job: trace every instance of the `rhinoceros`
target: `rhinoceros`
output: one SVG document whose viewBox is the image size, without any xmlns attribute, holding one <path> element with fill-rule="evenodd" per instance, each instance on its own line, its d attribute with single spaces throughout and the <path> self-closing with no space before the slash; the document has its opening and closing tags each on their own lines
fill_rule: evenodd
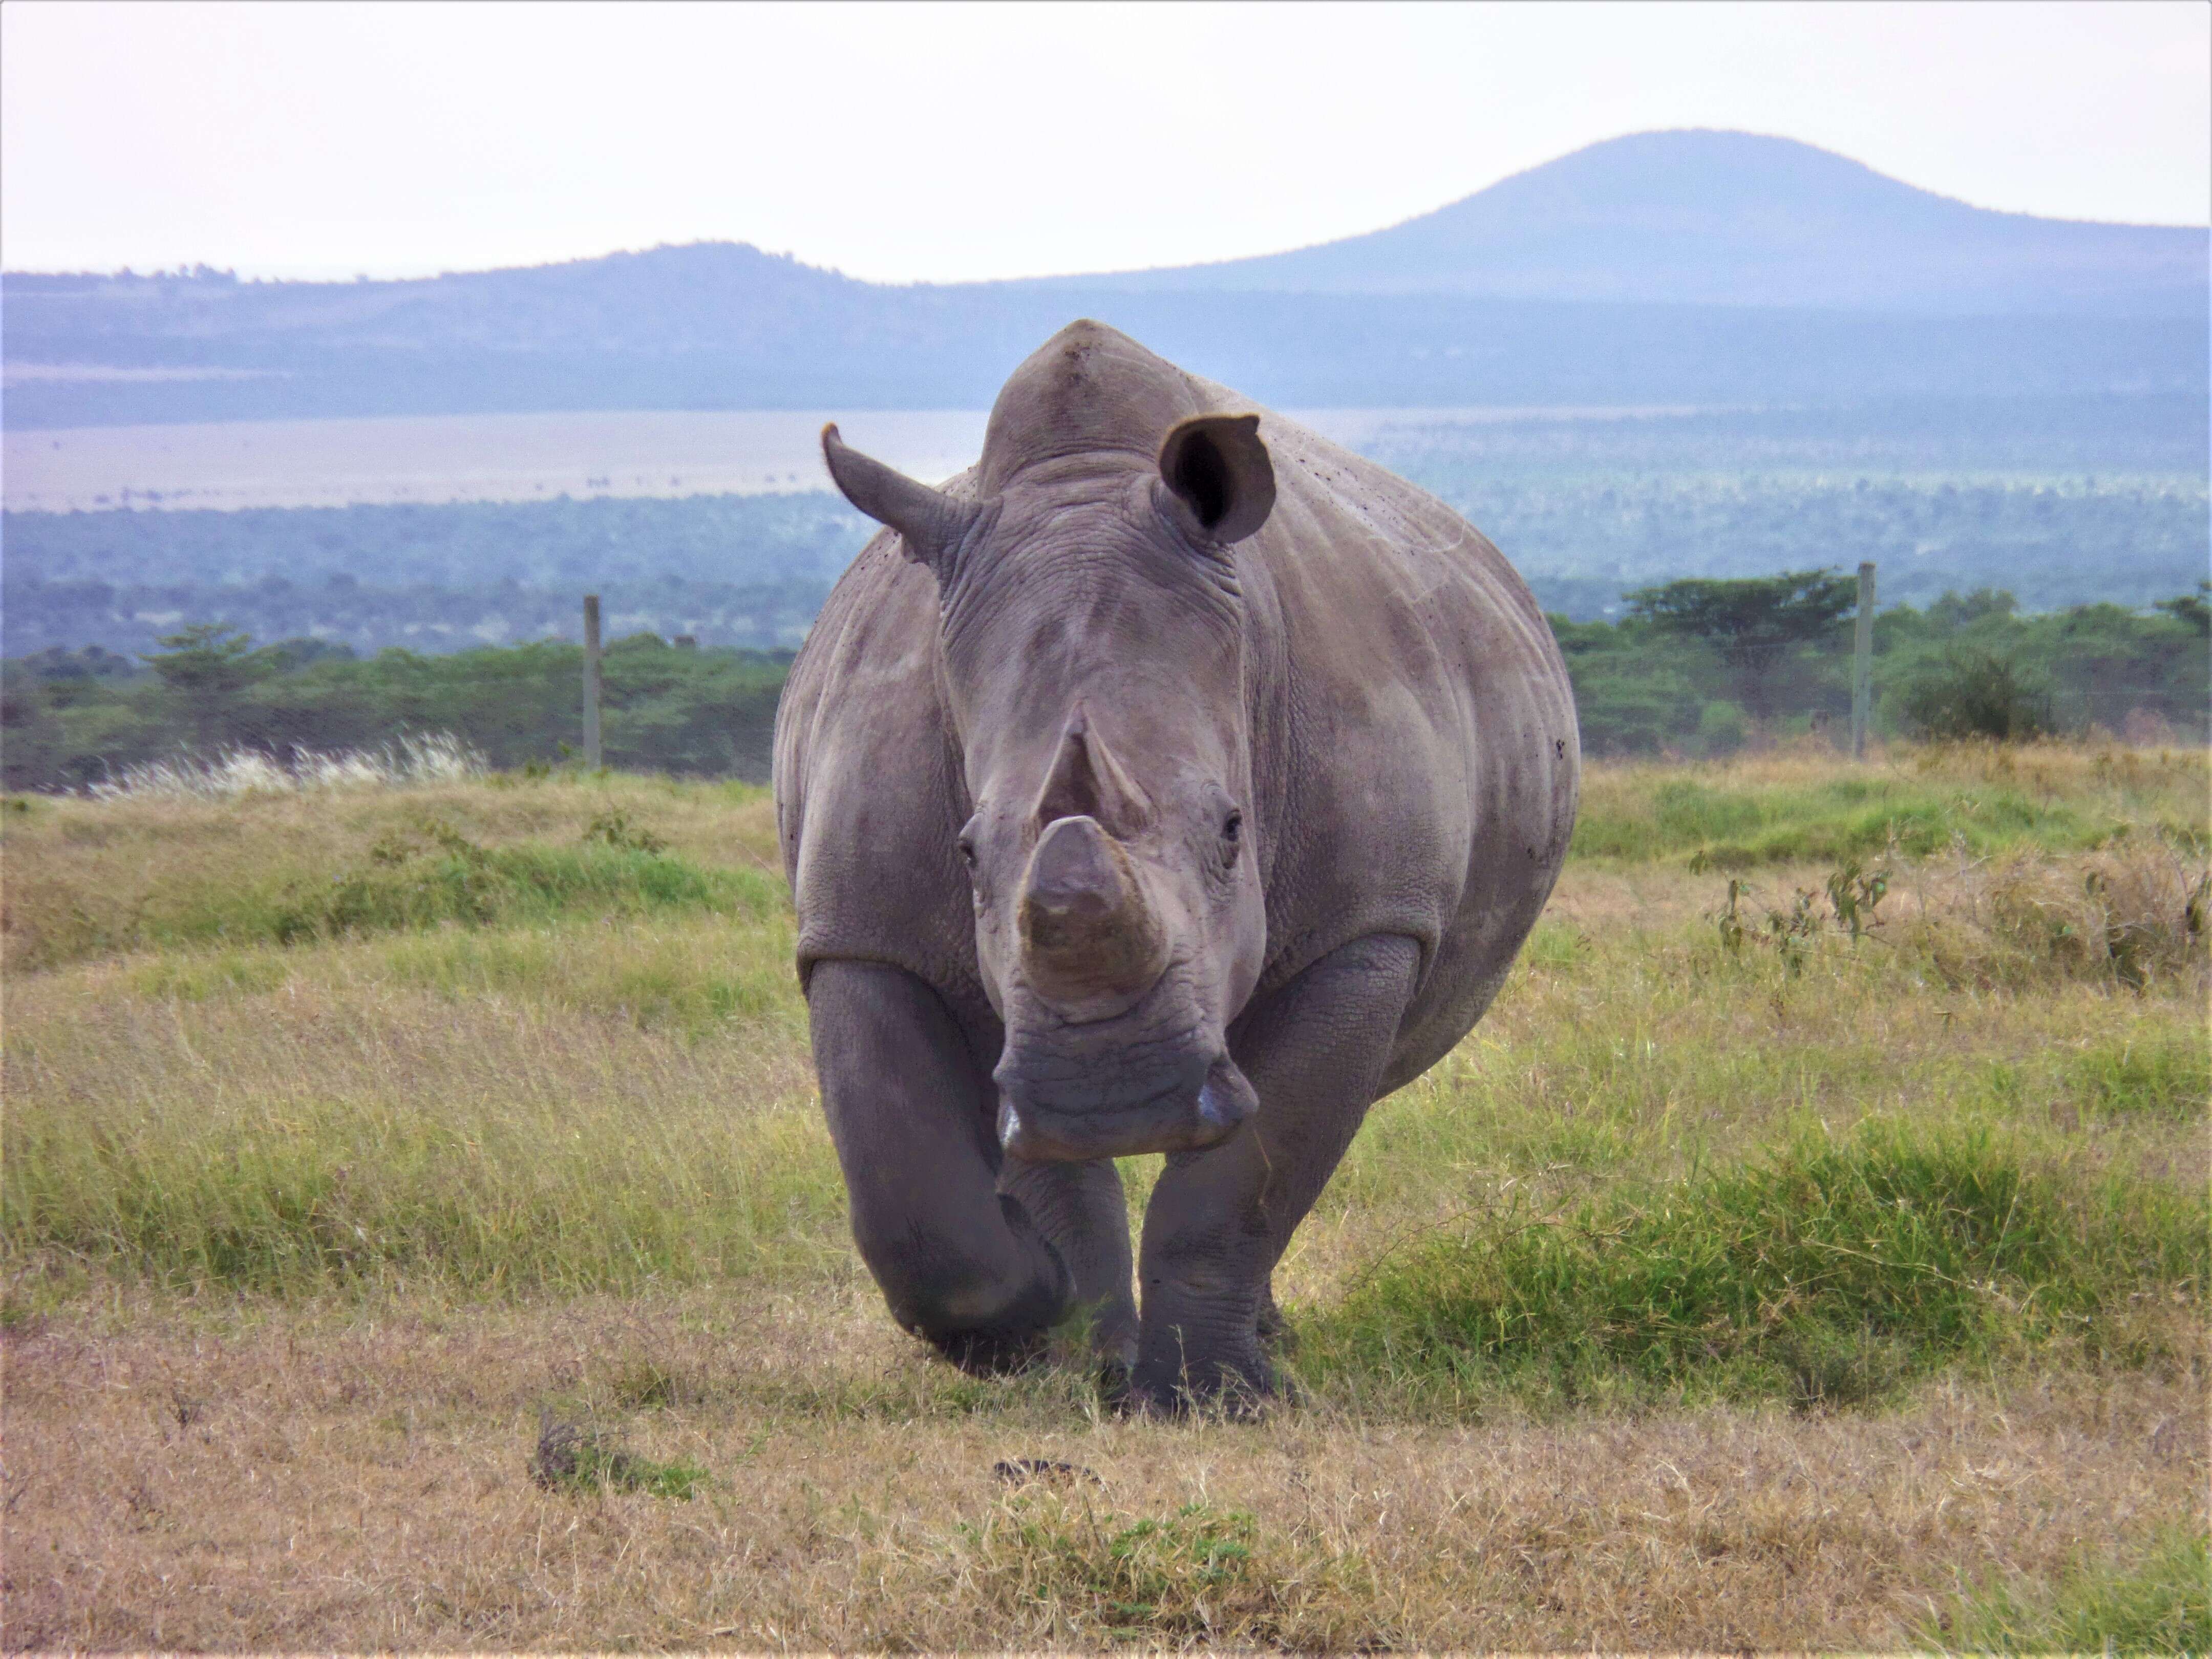
<svg viewBox="0 0 2212 1659">
<path fill-rule="evenodd" d="M 854 1240 L 897 1322 L 966 1368 L 1000 1368 L 1035 1351 L 1048 1328 L 1083 1310 L 1116 1396 L 1139 1409 L 1264 1399 L 1279 1387 L 1262 1338 L 1278 1327 L 1270 1275 L 1374 1102 L 1424 1073 L 1467 1035 L 1495 995 L 1562 867 L 1579 789 L 1577 721 L 1560 652 L 1527 586 L 1489 541 L 1437 501 L 1375 465 L 1091 321 L 1074 322 L 1021 363 L 995 401 L 977 465 L 933 489 L 822 434 L 829 473 L 850 503 L 883 526 L 836 585 L 793 664 L 776 720 L 774 790 L 822 1101 L 848 1193 Z M 1144 1218 L 1134 1295 L 1127 1202 L 1115 1158 L 1167 1154 Z"/>
</svg>

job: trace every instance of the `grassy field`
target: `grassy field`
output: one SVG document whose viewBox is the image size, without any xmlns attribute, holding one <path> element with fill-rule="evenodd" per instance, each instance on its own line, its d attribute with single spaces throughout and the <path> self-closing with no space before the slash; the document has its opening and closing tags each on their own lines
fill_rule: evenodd
<svg viewBox="0 0 2212 1659">
<path fill-rule="evenodd" d="M 1071 1330 L 1045 1366 L 995 1381 L 952 1372 L 893 1328 L 845 1235 L 842 1186 L 815 1104 L 768 799 L 750 789 L 575 776 L 218 801 L 9 799 L 4 825 L 3 1640 L 9 1648 L 1900 1647 L 2212 1649 L 2207 1583 L 2208 771 L 2203 754 L 2056 747 L 1897 752 L 1862 769 L 1809 750 L 1707 766 L 1595 769 L 1567 875 L 1492 1014 L 1444 1064 L 1378 1108 L 1279 1273 L 1301 1401 L 1261 1423 L 1123 1421 L 1103 1406 Z M 1158 1160 L 1125 1166 L 1135 1211 Z"/>
</svg>

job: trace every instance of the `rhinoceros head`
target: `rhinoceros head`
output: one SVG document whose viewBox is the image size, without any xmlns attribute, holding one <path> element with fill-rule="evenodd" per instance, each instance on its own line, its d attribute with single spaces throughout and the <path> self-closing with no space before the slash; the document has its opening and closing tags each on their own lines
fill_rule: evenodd
<svg viewBox="0 0 2212 1659">
<path fill-rule="evenodd" d="M 1267 943 L 1260 854 L 1248 815 L 1252 789 L 1246 632 L 1231 544 L 1261 527 L 1274 501 L 1273 471 L 1253 416 L 1197 415 L 1173 422 L 1158 447 L 1039 446 L 1042 458 L 994 471 L 988 459 L 973 500 L 929 489 L 845 447 L 832 427 L 823 435 L 831 474 L 854 506 L 898 532 L 907 555 L 934 572 L 939 592 L 944 694 L 956 729 L 972 812 L 957 840 L 972 884 L 978 963 L 1007 1037 L 998 1070 L 1001 1140 L 1018 1158 L 1068 1159 L 1206 1147 L 1229 1137 L 1256 1104 L 1250 1085 L 1229 1057 L 1224 1031 L 1253 990 Z"/>
</svg>

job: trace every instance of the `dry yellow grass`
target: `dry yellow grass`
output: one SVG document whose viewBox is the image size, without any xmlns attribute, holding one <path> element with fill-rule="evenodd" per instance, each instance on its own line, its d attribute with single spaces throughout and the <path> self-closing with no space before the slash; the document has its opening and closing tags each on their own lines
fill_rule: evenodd
<svg viewBox="0 0 2212 1659">
<path fill-rule="evenodd" d="M 1965 1583 L 1999 1572 L 2040 1578 L 2203 1510 L 2207 1472 L 2199 1382 L 2131 1376 L 1936 1382 L 1893 1410 L 1816 1417 L 1741 1411 L 1444 1426 L 1337 1420 L 1314 1410 L 1257 1427 L 1086 1419 L 1051 1382 L 960 1383 L 900 1340 L 858 1291 L 830 1297 L 719 1294 L 511 1308 L 176 1311 L 131 1298 L 8 1340 L 7 1643 L 11 1647 L 287 1649 L 1092 1647 L 1130 1623 L 1140 1642 L 1328 1648 L 1899 1648 Z M 696 1501 L 540 1492 L 526 1467 L 547 1401 L 617 1426 L 629 1448 L 705 1464 L 713 1480 Z M 1206 1587 L 1197 1562 L 1171 1557 L 1133 1585 L 1171 1615 L 1165 1631 L 1116 1607 L 1110 1539 L 1191 1504 L 1253 1558 Z M 1015 1456 L 1064 1460 L 1099 1477 L 1009 1487 L 993 1468 Z M 669 1405 L 638 1409 L 641 1374 L 665 1380 Z"/>
<path fill-rule="evenodd" d="M 2174 1525 L 2205 1530 L 2207 1392 L 2201 1284 L 2145 1301 L 2160 1359 L 2132 1369 L 2055 1346 L 1933 1374 L 1849 1411 L 1634 1404 L 1541 1413 L 1510 1396 L 1444 1416 L 1382 1382 L 1327 1384 L 1258 1426 L 1121 1421 L 1103 1412 L 1069 1336 L 1054 1364 L 1012 1380 L 963 1378 L 894 1329 L 844 1237 L 835 1166 L 814 1106 L 785 915 L 738 920 L 677 908 L 639 915 L 87 955 L 5 979 L 6 1321 L 0 1328 L 6 1647 L 1899 1647 L 1929 1638 L 1962 1591 L 2132 1566 Z M 2060 750 L 1893 757 L 1887 773 L 1967 795 L 1990 781 L 2046 795 L 2062 839 L 1897 862 L 1871 938 L 1824 925 L 1792 972 L 1764 922 L 1835 872 L 1830 861 L 1760 863 L 1740 905 L 1753 938 L 1731 951 L 1717 925 L 1729 877 L 1686 859 L 1577 860 L 1492 1015 L 1443 1067 L 1378 1108 L 1278 1279 L 1293 1310 L 1325 1310 L 1379 1262 L 1474 1214 L 1602 1198 L 1868 1117 L 1990 1127 L 2039 1164 L 2200 1203 L 2208 1177 L 2203 942 L 2179 912 L 2202 856 L 2172 835 L 2204 763 Z M 43 803 L 6 821 L 9 962 L 65 933 L 75 907 L 108 927 L 194 884 L 216 893 L 361 859 L 381 838 L 434 815 L 483 846 L 570 844 L 611 810 L 705 868 L 773 863 L 773 822 L 760 794 L 618 780 L 208 805 Z M 704 1468 L 697 1497 L 541 1490 L 526 1467 L 548 1411 L 640 1455 Z M 1828 787 L 1834 761 L 1786 755 L 1686 771 L 1595 770 L 1599 809 L 1627 822 L 1669 783 L 1778 800 Z M 2133 983 L 2084 944 L 2114 921 L 2166 930 Z M 994 1464 L 1057 1459 L 1096 1474 L 1006 1484 Z M 2063 840 L 2094 813 L 2136 827 L 2094 849 Z"/>
</svg>

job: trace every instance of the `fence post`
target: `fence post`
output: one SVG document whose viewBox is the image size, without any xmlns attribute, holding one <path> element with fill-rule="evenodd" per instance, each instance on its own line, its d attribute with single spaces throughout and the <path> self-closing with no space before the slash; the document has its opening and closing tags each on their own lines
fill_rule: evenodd
<svg viewBox="0 0 2212 1659">
<path fill-rule="evenodd" d="M 601 637 L 599 595 L 586 594 L 583 602 L 584 650 L 583 687 L 583 761 L 586 770 L 598 770 L 602 763 L 600 710 L 601 691 Z"/>
<path fill-rule="evenodd" d="M 1851 715 L 1851 750 L 1854 760 L 1864 759 L 1870 721 L 1872 632 L 1875 589 L 1875 563 L 1863 561 L 1857 568 L 1857 613 L 1855 631 Z"/>
</svg>

